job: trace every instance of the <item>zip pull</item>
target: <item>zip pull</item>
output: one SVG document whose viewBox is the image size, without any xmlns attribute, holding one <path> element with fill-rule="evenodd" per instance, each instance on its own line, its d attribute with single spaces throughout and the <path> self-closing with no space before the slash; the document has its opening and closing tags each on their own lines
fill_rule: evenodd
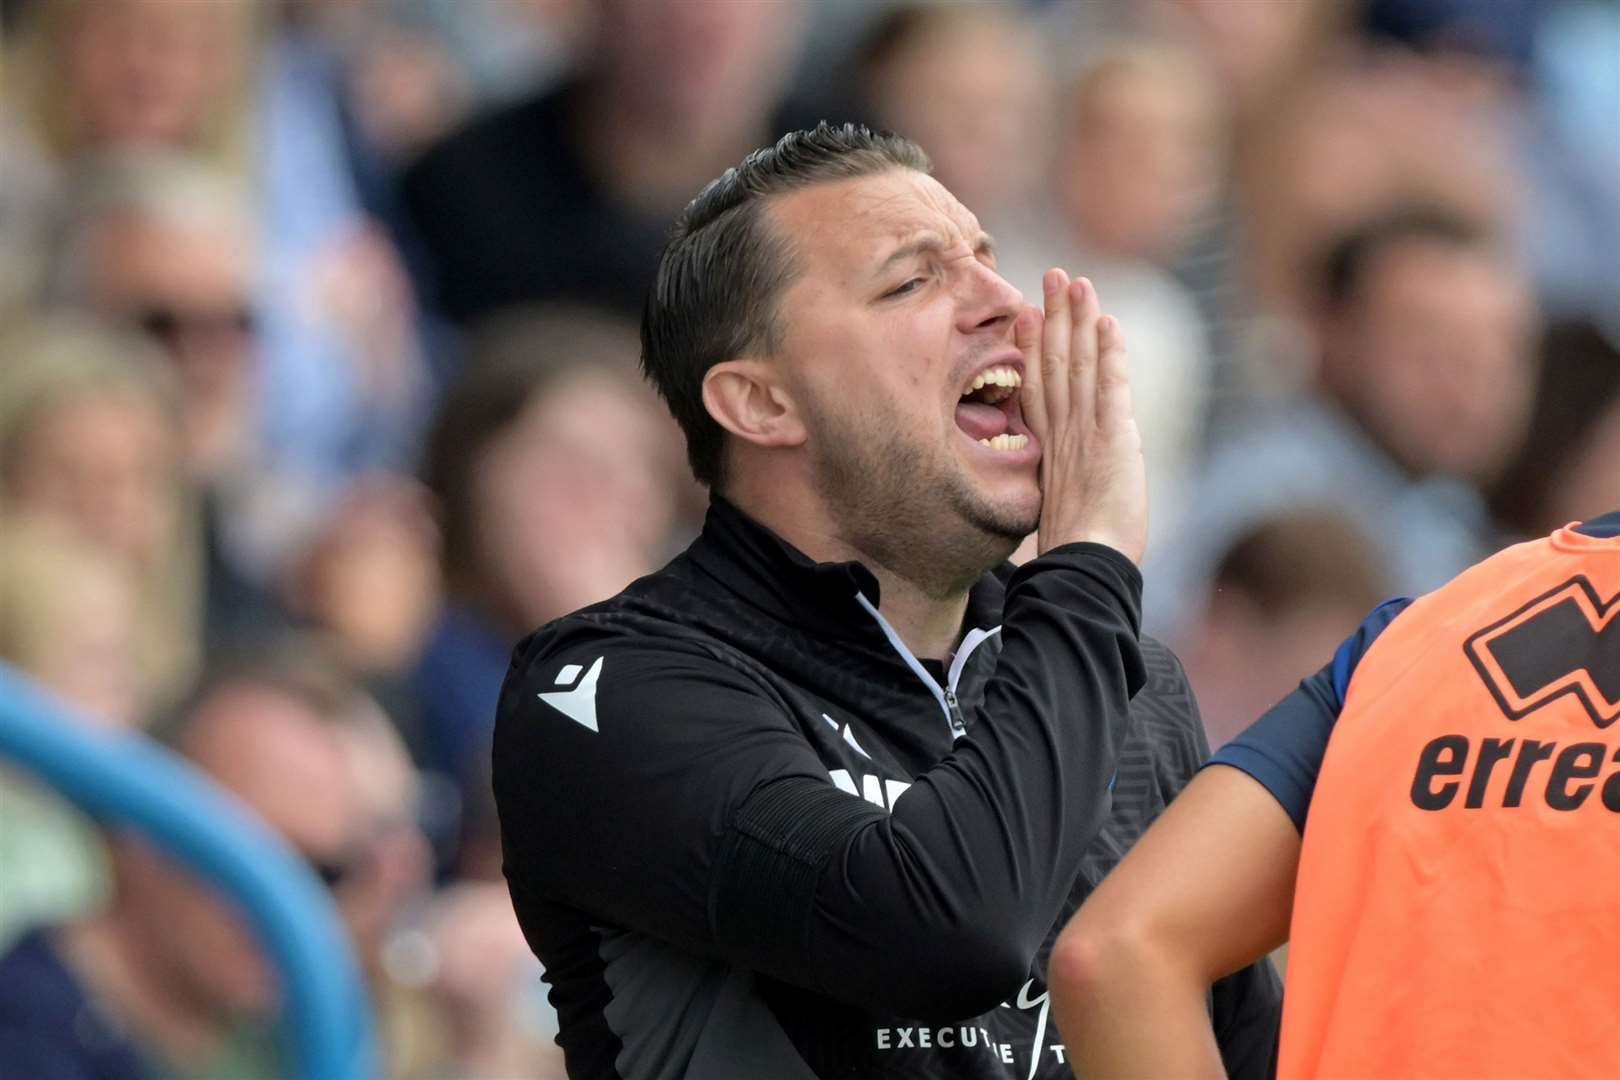
<svg viewBox="0 0 1620 1080">
<path fill-rule="evenodd" d="M 878 624 L 889 644 L 929 691 L 941 709 L 946 719 L 954 741 L 965 733 L 965 725 L 962 720 L 959 708 L 954 705 L 954 693 L 949 690 L 944 690 L 915 657 L 875 606 L 863 594 L 856 592 L 856 600 Z M 948 703 L 947 692 L 951 695 Z"/>
<path fill-rule="evenodd" d="M 944 691 L 944 697 L 947 708 L 947 715 L 953 738 L 958 739 L 966 734 L 965 720 L 961 711 L 956 693 L 953 687 L 946 687 Z"/>
</svg>

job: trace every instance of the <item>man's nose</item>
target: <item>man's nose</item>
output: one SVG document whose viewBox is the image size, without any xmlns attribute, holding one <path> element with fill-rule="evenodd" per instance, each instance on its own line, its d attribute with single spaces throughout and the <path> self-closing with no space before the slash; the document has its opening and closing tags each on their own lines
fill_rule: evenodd
<svg viewBox="0 0 1620 1080">
<path fill-rule="evenodd" d="M 1009 327 L 1023 308 L 1023 294 L 989 265 L 975 261 L 964 282 L 959 329 L 964 333 Z"/>
</svg>

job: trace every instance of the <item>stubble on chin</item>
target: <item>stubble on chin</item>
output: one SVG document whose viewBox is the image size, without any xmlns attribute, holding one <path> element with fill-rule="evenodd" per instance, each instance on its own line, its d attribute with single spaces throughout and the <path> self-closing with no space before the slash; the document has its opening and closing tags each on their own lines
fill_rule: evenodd
<svg viewBox="0 0 1620 1080">
<path fill-rule="evenodd" d="M 1027 510 L 998 506 L 983 496 L 970 490 L 958 491 L 958 505 L 963 518 L 989 538 L 1010 543 L 1015 547 L 1039 527 L 1039 502 Z"/>
<path fill-rule="evenodd" d="M 855 549 L 934 596 L 948 596 L 966 589 L 982 575 L 1005 561 L 1039 522 L 1039 505 L 1029 509 L 999 506 L 973 487 L 957 463 L 945 452 L 932 454 L 878 417 L 834 418 L 818 411 L 815 421 L 822 438 L 817 440 L 815 472 L 820 495 L 833 514 L 838 531 Z"/>
</svg>

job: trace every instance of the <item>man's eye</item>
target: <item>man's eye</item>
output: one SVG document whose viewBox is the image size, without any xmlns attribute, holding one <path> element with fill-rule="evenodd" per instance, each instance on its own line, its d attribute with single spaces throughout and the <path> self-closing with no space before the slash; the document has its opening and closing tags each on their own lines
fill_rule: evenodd
<svg viewBox="0 0 1620 1080">
<path fill-rule="evenodd" d="M 915 277 L 908 280 L 884 295 L 885 298 L 897 297 L 905 295 L 911 292 L 924 283 L 925 279 L 921 277 Z"/>
</svg>

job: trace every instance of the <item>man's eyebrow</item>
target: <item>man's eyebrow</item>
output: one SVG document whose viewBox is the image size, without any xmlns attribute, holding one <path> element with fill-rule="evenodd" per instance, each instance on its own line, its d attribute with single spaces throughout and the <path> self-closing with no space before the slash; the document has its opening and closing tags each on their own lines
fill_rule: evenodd
<svg viewBox="0 0 1620 1080">
<path fill-rule="evenodd" d="M 943 250 L 942 238 L 936 233 L 923 233 L 902 244 L 890 253 L 875 270 L 874 275 L 880 277 L 889 272 L 895 265 L 923 252 Z"/>
<path fill-rule="evenodd" d="M 887 256 L 874 272 L 874 276 L 882 276 L 897 264 L 920 253 L 932 251 L 936 252 L 945 250 L 943 238 L 938 234 L 930 232 L 922 234 L 902 244 Z M 980 233 L 973 250 L 975 257 L 993 256 L 995 252 L 995 244 L 993 238 L 987 233 Z"/>
</svg>

